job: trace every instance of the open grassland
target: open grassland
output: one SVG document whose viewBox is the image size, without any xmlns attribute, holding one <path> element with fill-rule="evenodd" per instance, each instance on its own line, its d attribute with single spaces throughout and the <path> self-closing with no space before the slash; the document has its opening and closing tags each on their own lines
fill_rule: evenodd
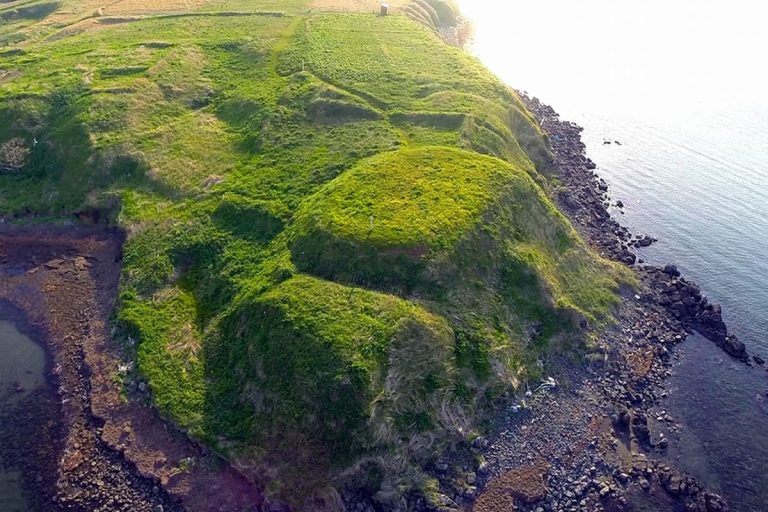
<svg viewBox="0 0 768 512">
<path fill-rule="evenodd" d="M 37 1 L 0 4 L 5 49 L 0 54 L 0 139 L 23 165 L 0 171 L 0 215 L 21 221 L 81 218 L 120 225 L 127 233 L 117 324 L 150 388 L 161 413 L 256 476 L 270 467 L 271 491 L 298 500 L 329 484 L 378 492 L 383 503 L 412 488 L 432 488 L 419 469 L 449 445 L 468 441 L 498 396 L 521 389 L 552 351 L 579 358 L 590 330 L 609 322 L 624 273 L 593 255 L 549 200 L 551 158 L 546 140 L 515 94 L 467 54 L 444 43 L 431 26 L 404 16 L 317 12 L 331 4 L 260 0 L 143 2 L 128 0 L 106 6 L 63 0 L 53 6 Z M 445 19 L 437 0 L 411 4 L 425 16 Z"/>
</svg>

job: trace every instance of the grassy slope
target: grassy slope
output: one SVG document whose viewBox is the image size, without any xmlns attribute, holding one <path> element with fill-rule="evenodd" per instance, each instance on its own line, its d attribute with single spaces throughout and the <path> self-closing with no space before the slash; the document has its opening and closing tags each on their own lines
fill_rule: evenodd
<svg viewBox="0 0 768 512">
<path fill-rule="evenodd" d="M 137 340 L 138 370 L 148 379 L 157 408 L 195 436 L 254 470 L 264 463 L 276 468 L 276 493 L 282 482 L 294 497 L 331 481 L 374 491 L 420 485 L 418 467 L 444 447 L 468 436 L 492 397 L 536 375 L 535 361 L 553 350 L 579 348 L 585 325 L 607 322 L 623 273 L 592 255 L 546 196 L 549 156 L 542 135 L 516 96 L 470 56 L 443 43 L 431 30 L 402 16 L 307 13 L 306 2 L 230 1 L 201 2 L 197 17 L 153 17 L 79 32 L 68 27 L 89 12 L 85 2 L 60 4 L 56 20 L 17 19 L 0 30 L 5 41 L 28 39 L 0 59 L 0 143 L 19 136 L 32 148 L 23 173 L 0 175 L 0 215 L 66 218 L 77 212 L 111 214 L 128 232 L 118 319 L 126 335 Z M 280 7 L 285 16 L 259 14 Z M 239 16 L 218 16 L 220 11 L 240 11 Z"/>
</svg>

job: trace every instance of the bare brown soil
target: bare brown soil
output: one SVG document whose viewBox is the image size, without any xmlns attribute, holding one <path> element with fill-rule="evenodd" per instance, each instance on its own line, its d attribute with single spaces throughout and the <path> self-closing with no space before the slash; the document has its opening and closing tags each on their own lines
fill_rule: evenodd
<svg viewBox="0 0 768 512">
<path fill-rule="evenodd" d="M 140 393 L 124 393 L 118 369 L 124 362 L 121 349 L 110 339 L 109 318 L 115 305 L 120 269 L 120 234 L 81 228 L 34 228 L 0 229 L 0 299 L 24 312 L 26 322 L 51 353 L 54 377 L 58 387 L 64 426 L 57 467 L 49 470 L 57 474 L 53 504 L 44 510 L 165 511 L 254 511 L 262 502 L 261 494 L 255 485 L 214 455 L 207 453 L 183 434 L 161 419 Z"/>
<path fill-rule="evenodd" d="M 545 461 L 537 461 L 529 465 L 506 473 L 489 483 L 483 494 L 474 506 L 474 512 L 507 512 L 515 510 L 514 506 L 515 498 L 524 503 L 534 503 L 544 498 L 547 494 L 546 476 L 549 466 Z"/>
</svg>

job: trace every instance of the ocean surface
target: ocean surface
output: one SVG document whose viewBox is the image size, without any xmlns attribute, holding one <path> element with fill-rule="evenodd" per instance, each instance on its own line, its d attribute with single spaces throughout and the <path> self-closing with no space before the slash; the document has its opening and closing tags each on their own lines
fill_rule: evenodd
<svg viewBox="0 0 768 512">
<path fill-rule="evenodd" d="M 12 324 L 0 318 L 0 385 L 0 408 L 12 407 L 32 391 L 45 384 L 45 372 L 46 358 L 43 349 L 22 333 Z M 0 512 L 26 512 L 29 508 L 21 490 L 20 479 L 21 475 L 17 472 L 5 468 L 13 461 L 5 461 L 0 458 Z"/>
<path fill-rule="evenodd" d="M 463 11 L 475 23 L 476 33 L 472 51 L 505 82 L 548 103 L 565 118 L 584 127 L 583 138 L 601 176 L 609 183 L 611 197 L 625 203 L 624 213 L 612 212 L 633 231 L 657 237 L 660 242 L 640 253 L 647 263 L 676 263 L 686 276 L 698 282 L 711 301 L 722 303 L 727 324 L 745 343 L 749 352 L 768 358 L 768 68 L 765 64 L 768 32 L 761 26 L 768 17 L 768 3 L 748 1 L 664 2 L 553 1 L 503 2 L 492 0 L 459 0 Z M 731 360 L 709 342 L 694 335 L 681 346 L 679 362 L 674 367 L 667 406 L 683 426 L 674 454 L 684 469 L 725 495 L 734 511 L 768 511 L 768 371 L 758 367 L 749 369 Z"/>
</svg>

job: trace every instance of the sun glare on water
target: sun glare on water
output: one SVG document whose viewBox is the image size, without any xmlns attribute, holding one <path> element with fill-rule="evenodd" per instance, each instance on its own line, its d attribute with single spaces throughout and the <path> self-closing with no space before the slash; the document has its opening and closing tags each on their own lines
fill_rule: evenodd
<svg viewBox="0 0 768 512">
<path fill-rule="evenodd" d="M 575 104 L 585 105 L 591 110 L 635 109 L 640 112 L 681 102 L 693 105 L 712 100 L 738 102 L 741 98 L 762 95 L 768 103 L 768 68 L 765 64 L 768 36 L 764 24 L 768 16 L 768 4 L 752 0 L 720 1 L 695 1 L 689 0 L 632 2 L 551 0 L 534 1 L 458 0 L 463 13 L 474 22 L 477 31 L 472 51 L 505 81 L 566 109 Z"/>
</svg>

